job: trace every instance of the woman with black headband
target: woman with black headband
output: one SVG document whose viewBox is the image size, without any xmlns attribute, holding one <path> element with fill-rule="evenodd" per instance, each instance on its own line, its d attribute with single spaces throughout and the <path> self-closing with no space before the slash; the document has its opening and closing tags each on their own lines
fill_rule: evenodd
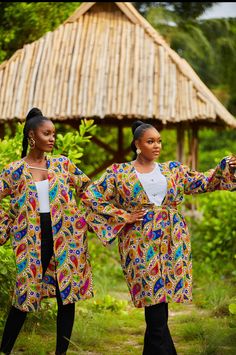
<svg viewBox="0 0 236 355">
<path fill-rule="evenodd" d="M 160 133 L 151 125 L 138 121 L 133 124 L 133 139 L 131 147 L 135 153 L 134 161 L 111 165 L 100 179 L 92 183 L 81 198 L 87 207 L 87 221 L 105 245 L 111 243 L 117 236 L 122 267 L 134 305 L 145 309 L 146 330 L 145 334 L 143 355 L 173 355 L 177 353 L 168 328 L 168 302 L 187 303 L 192 300 L 192 270 L 190 236 L 185 221 L 178 208 L 182 201 L 184 194 L 193 194 L 209 192 L 217 190 L 236 190 L 236 179 L 234 172 L 236 165 L 236 157 L 225 158 L 213 169 L 204 174 L 193 170 L 179 162 L 173 161 L 162 163 L 156 163 L 161 151 L 162 143 Z"/>
<path fill-rule="evenodd" d="M 74 188 L 78 197 L 89 181 L 88 177 L 67 158 L 63 156 L 54 157 L 45 155 L 52 151 L 55 141 L 55 128 L 53 124 L 48 118 L 43 116 L 39 109 L 34 108 L 28 113 L 24 129 L 22 159 L 11 163 L 0 173 L 0 200 L 7 196 L 11 196 L 9 213 L 0 209 L 0 244 L 3 245 L 11 236 L 13 248 L 16 260 L 16 283 L 12 306 L 8 315 L 2 339 L 0 351 L 6 354 L 10 354 L 28 312 L 39 310 L 42 297 L 56 297 L 58 306 L 57 321 L 57 333 L 56 354 L 66 354 L 73 326 L 76 301 L 92 297 L 92 288 L 91 269 L 88 257 L 86 230 L 86 224 L 83 214 L 77 206 L 72 192 Z"/>
</svg>

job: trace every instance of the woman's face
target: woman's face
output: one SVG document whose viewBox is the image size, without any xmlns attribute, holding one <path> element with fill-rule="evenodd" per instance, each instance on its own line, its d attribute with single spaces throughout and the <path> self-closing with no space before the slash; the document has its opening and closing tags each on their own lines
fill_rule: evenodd
<svg viewBox="0 0 236 355">
<path fill-rule="evenodd" d="M 35 149 L 45 152 L 51 152 L 54 146 L 55 140 L 55 128 L 53 123 L 49 120 L 45 120 L 33 131 L 29 132 L 29 136 L 33 138 L 35 141 Z"/>
<path fill-rule="evenodd" d="M 154 128 L 148 128 L 139 139 L 135 141 L 135 143 L 136 147 L 140 149 L 141 151 L 140 155 L 146 159 L 149 160 L 156 160 L 159 156 L 161 151 L 162 145 L 161 137 L 159 132 Z"/>
</svg>

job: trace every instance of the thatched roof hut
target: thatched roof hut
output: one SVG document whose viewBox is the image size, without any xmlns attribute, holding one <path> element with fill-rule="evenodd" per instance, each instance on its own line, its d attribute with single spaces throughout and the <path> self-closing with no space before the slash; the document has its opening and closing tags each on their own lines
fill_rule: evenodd
<svg viewBox="0 0 236 355">
<path fill-rule="evenodd" d="M 0 123 L 17 119 L 23 120 L 28 110 L 34 106 L 40 107 L 45 115 L 56 121 L 67 121 L 73 124 L 82 118 L 94 118 L 99 122 L 126 125 L 128 120 L 137 119 L 154 119 L 159 128 L 187 125 L 193 127 L 207 125 L 236 127 L 235 119 L 204 84 L 186 61 L 173 51 L 161 36 L 154 29 L 135 9 L 131 3 L 124 2 L 102 3 L 90 2 L 83 4 L 60 26 L 54 32 L 49 32 L 41 38 L 17 51 L 11 58 L 0 65 Z"/>
</svg>

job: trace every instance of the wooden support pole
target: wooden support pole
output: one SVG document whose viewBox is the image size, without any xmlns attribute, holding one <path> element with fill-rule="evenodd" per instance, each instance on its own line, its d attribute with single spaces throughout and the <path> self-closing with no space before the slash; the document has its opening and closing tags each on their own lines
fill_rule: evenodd
<svg viewBox="0 0 236 355">
<path fill-rule="evenodd" d="M 192 128 L 192 135 L 191 148 L 191 152 L 192 158 L 191 165 L 192 169 L 197 169 L 198 167 L 198 127 L 197 125 L 193 125 Z"/>
<path fill-rule="evenodd" d="M 177 159 L 178 161 L 183 163 L 185 162 L 184 159 L 184 141 L 185 135 L 184 128 L 183 124 L 179 123 L 177 127 Z"/>
<path fill-rule="evenodd" d="M 117 152 L 114 149 L 110 147 L 107 143 L 103 142 L 99 139 L 96 137 L 94 136 L 90 139 L 99 146 L 103 148 L 105 150 L 106 150 L 112 154 L 114 154 Z"/>
<path fill-rule="evenodd" d="M 8 122 L 11 131 L 11 135 L 14 136 L 15 136 L 16 132 L 16 122 L 10 121 L 9 120 L 9 124 Z"/>
<path fill-rule="evenodd" d="M 123 128 L 120 124 L 118 127 L 118 147 L 116 157 L 118 162 L 123 162 L 124 160 L 123 142 Z"/>
<path fill-rule="evenodd" d="M 102 171 L 115 162 L 114 159 L 114 157 L 111 157 L 113 158 L 108 161 L 105 161 L 101 166 L 96 169 L 96 170 L 89 174 L 89 176 L 91 179 Z"/>
<path fill-rule="evenodd" d="M 3 139 L 5 134 L 5 126 L 6 125 L 2 124 L 0 126 L 0 139 Z"/>
</svg>

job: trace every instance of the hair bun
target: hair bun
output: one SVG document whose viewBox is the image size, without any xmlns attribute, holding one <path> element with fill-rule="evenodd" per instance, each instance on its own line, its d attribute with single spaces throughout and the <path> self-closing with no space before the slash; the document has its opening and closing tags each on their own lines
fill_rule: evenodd
<svg viewBox="0 0 236 355">
<path fill-rule="evenodd" d="M 143 124 L 145 123 L 139 120 L 137 121 L 135 121 L 132 125 L 132 129 L 133 135 L 136 129 L 137 128 Z"/>
<path fill-rule="evenodd" d="M 26 121 L 27 121 L 34 117 L 39 116 L 43 116 L 43 115 L 40 109 L 39 109 L 35 107 L 31 109 L 28 113 L 26 117 Z"/>
</svg>

